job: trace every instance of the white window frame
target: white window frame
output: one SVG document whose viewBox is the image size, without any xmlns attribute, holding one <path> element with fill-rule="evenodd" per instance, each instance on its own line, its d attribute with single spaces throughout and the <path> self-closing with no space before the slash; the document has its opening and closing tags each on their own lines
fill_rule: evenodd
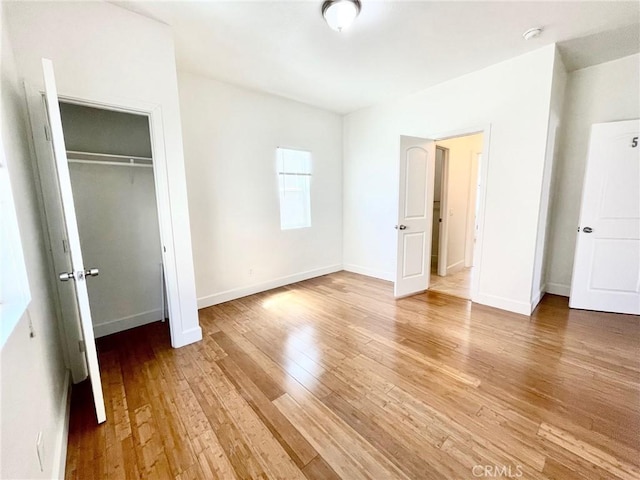
<svg viewBox="0 0 640 480">
<path fill-rule="evenodd" d="M 308 228 L 312 227 L 311 198 L 312 153 L 308 150 L 286 147 L 276 147 L 276 168 L 278 180 L 278 184 L 280 211 L 280 226 L 281 230 L 290 230 Z M 295 222 L 294 219 L 287 218 L 287 193 L 293 193 L 294 191 L 302 193 L 299 206 L 303 212 L 303 216 L 302 221 Z M 304 161 L 297 167 L 293 168 L 286 163 L 285 158 L 287 153 L 307 156 L 306 162 Z M 287 188 L 287 179 L 303 183 L 302 190 L 298 189 Z"/>
</svg>

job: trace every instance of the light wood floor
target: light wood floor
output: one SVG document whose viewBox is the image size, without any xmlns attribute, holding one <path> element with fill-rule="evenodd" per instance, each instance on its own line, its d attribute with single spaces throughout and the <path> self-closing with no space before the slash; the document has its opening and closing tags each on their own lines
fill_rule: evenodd
<svg viewBox="0 0 640 480">
<path fill-rule="evenodd" d="M 466 299 L 471 299 L 471 291 L 472 269 L 471 267 L 467 268 L 464 268 L 457 272 L 446 276 L 437 276 L 437 268 L 432 268 L 430 280 L 429 290 Z"/>
<path fill-rule="evenodd" d="M 471 479 L 475 478 L 640 479 L 640 365 L 639 361 L 640 325 L 639 317 L 568 310 L 566 298 L 547 296 L 531 318 L 511 314 L 432 292 L 394 301 L 391 284 L 342 272 L 201 310 L 204 341 L 181 349 L 171 350 L 165 325 L 153 324 L 99 340 L 99 352 L 108 421 L 97 427 L 87 386 L 74 387 L 67 462 L 67 479 L 133 478 L 226 479 L 242 478 L 321 479 Z"/>
</svg>

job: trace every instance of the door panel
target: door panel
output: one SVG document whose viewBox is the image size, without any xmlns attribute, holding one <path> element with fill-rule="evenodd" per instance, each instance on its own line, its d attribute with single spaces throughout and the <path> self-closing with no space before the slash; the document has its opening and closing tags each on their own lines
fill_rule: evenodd
<svg viewBox="0 0 640 480">
<path fill-rule="evenodd" d="M 638 143 L 640 120 L 593 125 L 592 129 L 583 192 L 579 229 L 576 248 L 570 302 L 571 308 L 578 308 L 623 313 L 640 314 L 640 147 Z"/>
<path fill-rule="evenodd" d="M 397 230 L 398 234 L 397 245 L 397 265 L 395 287 L 395 296 L 399 297 L 413 294 L 426 290 L 428 286 L 430 271 L 429 265 L 431 250 L 433 187 L 434 173 L 435 143 L 431 140 L 402 136 L 401 140 L 400 163 L 399 210 Z"/>
<path fill-rule="evenodd" d="M 599 218 L 604 220 L 609 219 L 636 219 L 640 218 L 640 201 L 628 201 L 627 199 L 638 199 L 640 188 L 640 163 L 631 160 L 625 164 L 623 168 L 606 168 L 606 178 L 599 210 Z M 617 139 L 617 147 L 623 147 L 627 136 L 623 136 Z M 618 151 L 612 151 L 611 154 L 616 156 L 618 161 L 624 161 L 619 157 L 625 154 L 624 149 L 622 152 Z M 627 147 L 632 154 L 633 148 Z M 636 151 L 640 148 L 636 146 Z"/>
<path fill-rule="evenodd" d="M 625 239 L 595 239 L 593 248 L 594 252 L 591 265 L 591 277 L 590 290 L 634 293 L 638 291 L 638 278 L 640 278 L 640 241 Z"/>
<path fill-rule="evenodd" d="M 53 272 L 71 271 L 72 266 L 68 248 L 67 234 L 64 222 L 59 186 L 52 148 L 49 137 L 50 128 L 44 129 L 48 125 L 46 104 L 43 94 L 30 86 L 25 84 L 28 101 L 29 118 L 31 123 L 37 162 L 37 167 L 34 172 L 38 180 L 42 197 L 45 216 L 43 223 L 49 239 Z M 59 328 L 65 346 L 63 350 L 66 362 L 71 372 L 73 383 L 77 383 L 87 378 L 88 372 L 85 358 L 78 347 L 83 339 L 82 335 L 74 282 L 60 282 L 56 280 L 54 284 L 57 294 L 54 298 L 60 322 Z"/>
<path fill-rule="evenodd" d="M 407 150 L 406 155 L 405 186 L 405 210 L 404 215 L 405 219 L 424 219 L 426 216 L 426 207 L 424 194 L 426 190 L 427 170 L 428 160 L 424 150 L 421 148 L 412 147 Z"/>
<path fill-rule="evenodd" d="M 68 165 L 53 66 L 50 60 L 42 59 L 45 88 L 45 99 L 55 166 L 54 168 L 58 187 L 59 199 L 52 199 L 59 201 L 62 206 L 64 229 L 66 230 L 67 246 L 71 263 L 71 270 L 59 273 L 70 273 L 74 278 L 66 283 L 74 283 L 74 293 L 80 320 L 84 351 L 93 394 L 98 424 L 106 421 L 106 416 L 94 335 L 88 296 L 86 280 L 86 270 L 83 262 Z"/>
<path fill-rule="evenodd" d="M 407 279 L 419 275 L 424 275 L 424 268 L 425 264 L 424 260 L 425 238 L 424 232 L 419 232 L 417 233 L 412 233 L 404 234 L 404 249 L 403 278 Z"/>
</svg>

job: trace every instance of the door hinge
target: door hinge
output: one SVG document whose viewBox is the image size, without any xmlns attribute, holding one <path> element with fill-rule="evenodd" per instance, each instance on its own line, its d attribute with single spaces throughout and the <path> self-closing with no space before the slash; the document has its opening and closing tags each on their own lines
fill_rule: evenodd
<svg viewBox="0 0 640 480">
<path fill-rule="evenodd" d="M 49 141 L 51 140 L 51 138 L 48 125 L 46 123 L 44 126 L 44 131 L 46 140 Z"/>
<path fill-rule="evenodd" d="M 79 350 L 81 353 L 85 353 L 86 349 L 85 348 L 85 344 L 84 340 L 79 340 Z"/>
</svg>

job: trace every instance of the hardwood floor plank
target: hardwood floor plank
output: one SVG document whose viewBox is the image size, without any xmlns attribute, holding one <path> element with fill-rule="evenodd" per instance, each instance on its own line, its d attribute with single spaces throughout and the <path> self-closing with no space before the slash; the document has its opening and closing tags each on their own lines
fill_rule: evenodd
<svg viewBox="0 0 640 480">
<path fill-rule="evenodd" d="M 126 400 L 117 352 L 108 352 L 101 356 L 102 366 L 105 373 L 102 377 L 103 392 L 105 401 L 105 409 L 107 417 L 114 420 L 105 424 L 105 438 L 106 442 L 104 456 L 107 460 L 105 476 L 111 479 L 126 479 L 125 458 L 122 441 L 126 438 L 131 438 L 131 428 Z"/>
<path fill-rule="evenodd" d="M 190 442 L 184 440 L 188 438 L 188 434 L 181 421 L 180 414 L 176 409 L 174 404 L 164 396 L 151 396 L 150 403 L 157 429 L 157 434 L 161 440 L 171 471 L 175 477 L 196 463 L 196 457 Z"/>
<path fill-rule="evenodd" d="M 200 465 L 194 464 L 175 477 L 176 480 L 203 480 L 207 478 L 202 471 Z M 212 473 L 208 478 L 215 478 Z"/>
<path fill-rule="evenodd" d="M 289 376 L 308 390 L 320 398 L 328 395 L 332 392 L 318 379 L 322 372 L 313 371 L 311 372 L 307 370 L 278 346 L 266 341 L 252 332 L 247 332 L 243 336 L 261 350 Z"/>
<path fill-rule="evenodd" d="M 617 478 L 607 471 L 579 456 L 573 454 L 555 443 L 542 439 L 543 444 L 543 448 L 547 454 L 547 457 L 543 471 L 546 476 L 558 476 L 562 479 L 571 479 L 575 478 L 580 479 L 608 479 Z"/>
<path fill-rule="evenodd" d="M 569 433 L 559 429 L 549 424 L 543 423 L 540 427 L 538 434 L 542 437 L 581 457 L 604 470 L 624 480 L 636 479 L 640 478 L 640 468 L 629 464 L 602 450 L 593 446 L 588 443 L 578 439 Z"/>
<path fill-rule="evenodd" d="M 553 457 L 547 457 L 547 458 L 543 472 L 549 479 L 558 480 L 572 479 L 577 480 L 602 480 L 609 477 L 608 475 L 604 477 L 598 474 L 594 471 L 592 471 L 586 476 L 559 461 Z"/>
<path fill-rule="evenodd" d="M 379 351 L 384 348 L 384 346 L 392 348 L 396 352 L 401 353 L 412 358 L 415 361 L 437 374 L 441 374 L 464 384 L 476 387 L 480 386 L 481 380 L 456 369 L 451 368 L 443 362 L 432 360 L 420 352 L 408 347 L 401 343 L 394 343 L 376 334 L 372 334 L 373 342 L 369 343 L 364 351 L 369 351 L 375 348 Z M 361 328 L 352 326 L 350 328 L 359 329 Z"/>
<path fill-rule="evenodd" d="M 306 390 L 306 388 L 294 378 L 286 372 L 286 366 L 282 366 L 277 363 L 268 355 L 255 345 L 248 340 L 230 324 L 217 323 L 221 330 L 232 339 L 234 343 L 240 347 L 250 358 L 260 366 L 269 378 L 285 391 L 290 392 L 298 390 Z M 319 382 L 312 383 L 308 381 L 306 387 L 311 387 L 312 394 L 315 390 L 313 389 Z M 318 390 L 321 395 L 326 395 L 326 387 L 321 390 Z"/>
<path fill-rule="evenodd" d="M 203 378 L 204 382 L 209 384 L 212 392 L 218 399 L 226 410 L 235 427 L 241 432 L 249 447 L 264 470 L 275 478 L 285 478 L 293 480 L 304 477 L 300 470 L 277 441 L 270 433 L 267 427 L 261 422 L 259 417 L 250 407 L 233 385 L 230 380 L 226 378 L 223 371 L 216 365 L 211 375 Z"/>
<path fill-rule="evenodd" d="M 409 479 L 403 473 L 359 436 L 356 432 L 341 421 L 325 407 L 315 406 L 311 396 L 306 401 L 299 405 L 288 393 L 273 402 L 288 419 L 294 424 L 334 470 L 343 478 L 354 479 Z"/>
<path fill-rule="evenodd" d="M 233 480 L 238 478 L 237 472 L 225 454 L 217 439 L 209 446 L 203 449 L 198 456 L 199 466 L 203 476 L 202 478 L 206 480 L 212 479 L 227 480 Z M 262 473 L 256 478 L 262 477 Z"/>
<path fill-rule="evenodd" d="M 244 372 L 269 400 L 277 398 L 283 394 L 284 390 L 269 378 L 261 368 L 228 337 L 225 333 L 221 331 L 212 336 L 215 340 L 227 354 L 232 356 L 233 360 L 241 367 Z"/>
<path fill-rule="evenodd" d="M 478 449 L 482 448 L 494 452 L 496 457 L 500 457 L 513 463 L 526 463 L 538 471 L 543 470 L 545 455 L 529 444 L 518 435 L 506 429 L 482 422 L 478 416 L 469 416 L 454 409 L 450 409 L 443 403 L 434 398 L 426 399 L 413 389 L 413 394 L 406 391 L 400 386 L 389 392 L 390 397 L 414 412 L 415 418 L 423 418 L 426 423 L 434 422 L 443 429 L 449 429 L 451 436 L 470 447 Z M 409 385 L 403 385 L 406 389 Z"/>
<path fill-rule="evenodd" d="M 274 437 L 288 453 L 299 468 L 303 467 L 318 455 L 316 451 L 281 413 L 263 393 L 229 357 L 217 362 L 227 376 L 236 386 L 247 402 L 260 417 L 262 421 L 269 429 Z"/>
<path fill-rule="evenodd" d="M 124 477 L 127 479 L 136 479 L 141 478 L 140 469 L 138 465 L 138 460 L 135 454 L 133 436 L 129 436 L 121 441 L 121 447 L 123 455 L 124 469 Z M 81 476 L 76 478 L 82 478 Z"/>
<path fill-rule="evenodd" d="M 215 403 L 218 416 L 216 420 L 224 417 L 223 423 L 235 432 L 236 440 L 241 441 L 247 453 L 251 455 L 266 475 L 270 472 L 277 478 L 289 478 L 294 479 L 302 476 L 301 472 L 262 422 L 230 380 L 219 367 L 217 362 L 198 362 L 197 367 L 200 371 L 200 377 L 187 376 L 192 387 L 202 388 L 204 383 L 208 389 L 210 395 L 209 402 Z M 254 373 L 260 369 L 237 351 L 233 355 L 242 359 L 244 365 L 250 367 Z M 198 359 L 195 355 L 195 349 L 190 349 L 187 354 L 191 356 L 191 360 L 183 359 L 183 363 L 191 368 Z M 230 341 L 225 344 L 231 353 L 234 347 Z"/>
<path fill-rule="evenodd" d="M 303 468 L 303 472 L 309 480 L 339 480 L 340 478 L 334 470 L 319 456 L 317 456 L 308 464 Z"/>
<path fill-rule="evenodd" d="M 452 459 L 447 457 L 439 450 L 439 446 L 425 442 L 423 436 L 411 429 L 407 429 L 404 422 L 395 424 L 388 420 L 389 414 L 385 415 L 381 408 L 376 411 L 375 405 L 367 404 L 367 399 L 350 397 L 347 401 L 341 395 L 333 394 L 321 401 L 334 412 L 374 447 L 382 453 L 410 478 L 437 479 L 463 477 L 469 472 Z M 381 411 L 382 414 L 375 415 Z M 446 439 L 446 434 L 442 440 Z"/>
<path fill-rule="evenodd" d="M 147 478 L 169 478 L 173 477 L 158 430 L 158 427 L 153 417 L 153 413 L 150 405 L 146 404 L 131 412 L 133 430 L 134 446 L 141 475 Z"/>
<path fill-rule="evenodd" d="M 192 387 L 197 399 L 209 421 L 214 434 L 230 463 L 231 469 L 238 478 L 243 479 L 266 478 L 266 474 L 245 440 L 243 435 L 236 426 L 214 392 L 206 381 L 200 377 L 192 379 Z M 202 457 L 211 470 L 215 472 L 208 459 L 218 457 L 218 452 L 210 453 L 205 445 L 198 457 L 202 468 L 203 464 Z M 201 457 L 203 451 L 205 455 Z"/>
</svg>

